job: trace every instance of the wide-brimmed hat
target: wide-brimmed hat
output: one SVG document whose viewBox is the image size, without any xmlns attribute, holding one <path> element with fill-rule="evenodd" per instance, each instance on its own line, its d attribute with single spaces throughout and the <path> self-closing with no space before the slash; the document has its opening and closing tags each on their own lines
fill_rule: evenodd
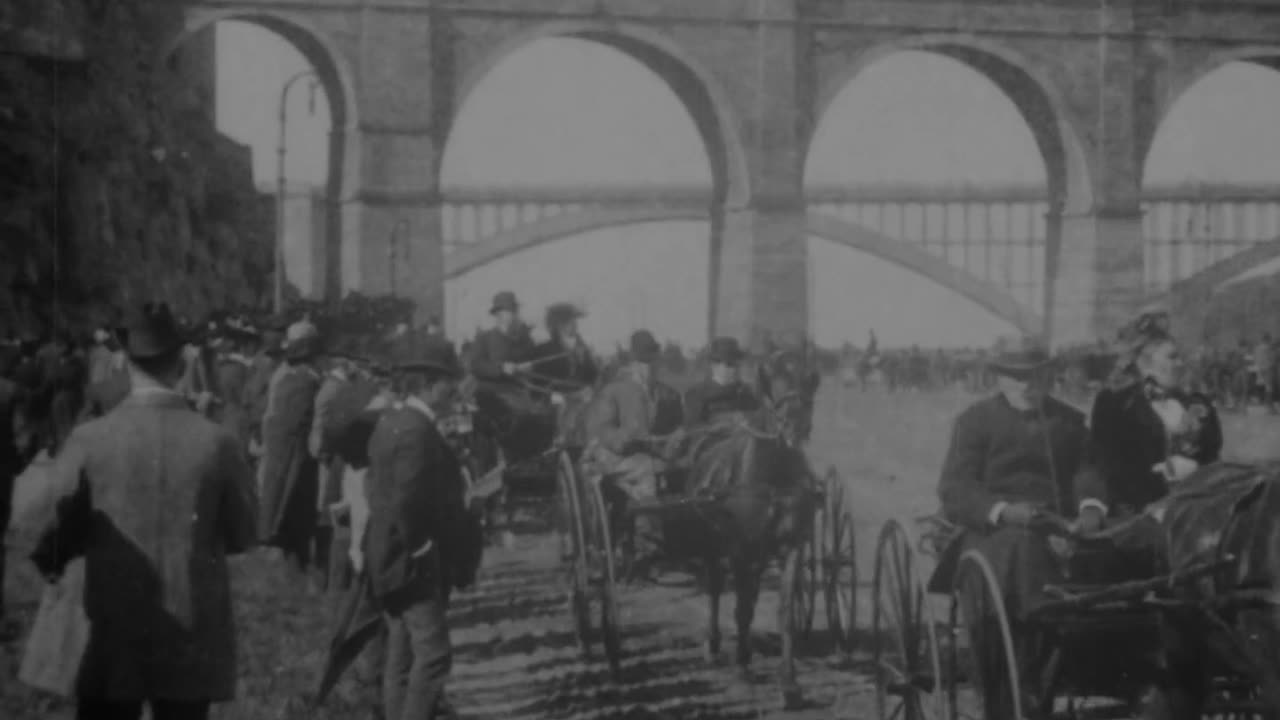
<svg viewBox="0 0 1280 720">
<path fill-rule="evenodd" d="M 629 347 L 629 356 L 633 361 L 644 362 L 651 362 L 659 357 L 661 350 L 661 346 L 650 331 L 641 329 L 634 332 L 630 338 Z"/>
<path fill-rule="evenodd" d="M 436 339 L 432 339 L 422 343 L 407 343 L 392 354 L 389 365 L 395 373 L 421 373 L 458 379 L 463 373 L 456 351 L 450 342 Z"/>
<path fill-rule="evenodd" d="M 514 293 L 510 291 L 500 291 L 494 297 L 491 307 L 490 314 L 495 314 L 501 311 L 507 311 L 516 312 L 519 308 L 519 303 Z"/>
<path fill-rule="evenodd" d="M 179 351 L 187 342 L 187 338 L 180 328 L 167 303 L 145 303 L 132 314 L 125 324 L 126 339 L 123 345 L 126 353 L 131 359 L 144 360 L 165 356 Z"/>
<path fill-rule="evenodd" d="M 1055 361 L 1046 344 L 1038 338 L 1029 337 L 1022 339 L 1017 348 L 1001 350 L 988 363 L 990 370 L 995 373 L 1018 379 L 1025 379 L 1037 373 L 1051 368 Z"/>
<path fill-rule="evenodd" d="M 576 306 L 570 303 L 556 303 L 549 306 L 546 311 L 545 324 L 548 330 L 555 328 L 585 316 L 585 312 Z"/>
<path fill-rule="evenodd" d="M 745 354 L 736 338 L 728 337 L 719 337 L 712 341 L 709 348 L 708 356 L 710 363 L 719 363 L 734 364 L 738 363 L 744 358 Z"/>
<path fill-rule="evenodd" d="M 283 350 L 287 360 L 305 360 L 314 357 L 321 352 L 321 340 L 318 328 L 313 324 L 302 320 L 289 326 L 284 339 Z"/>
</svg>

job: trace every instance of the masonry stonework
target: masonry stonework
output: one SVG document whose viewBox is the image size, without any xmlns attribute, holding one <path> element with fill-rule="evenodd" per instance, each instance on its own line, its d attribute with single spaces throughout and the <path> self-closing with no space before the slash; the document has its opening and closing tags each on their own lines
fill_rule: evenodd
<svg viewBox="0 0 1280 720">
<path fill-rule="evenodd" d="M 1156 3 L 1134 0 L 1089 4 L 1059 0 L 1026 5 L 1003 2 L 873 2 L 861 0 L 330 0 L 196 0 L 188 5 L 188 28 L 221 19 L 252 19 L 305 36 L 332 89 L 350 102 L 340 134 L 343 164 L 332 192 L 340 206 L 332 285 L 378 293 L 392 287 L 437 311 L 443 302 L 444 264 L 438 165 L 453 120 L 468 91 L 503 57 L 539 36 L 571 36 L 603 42 L 631 55 L 665 78 L 688 107 L 707 143 L 718 188 L 711 207 L 713 263 L 708 285 L 713 331 L 754 342 L 765 334 L 786 338 L 807 327 L 809 314 L 803 166 L 816 118 L 837 89 L 877 58 L 898 49 L 925 49 L 965 62 L 1003 88 L 1022 111 L 1044 155 L 1051 197 L 1044 329 L 1059 344 L 1108 335 L 1136 309 L 1142 295 L 1143 255 L 1140 202 L 1142 164 L 1160 120 L 1183 90 L 1222 61 L 1280 53 L 1280 3 Z"/>
</svg>

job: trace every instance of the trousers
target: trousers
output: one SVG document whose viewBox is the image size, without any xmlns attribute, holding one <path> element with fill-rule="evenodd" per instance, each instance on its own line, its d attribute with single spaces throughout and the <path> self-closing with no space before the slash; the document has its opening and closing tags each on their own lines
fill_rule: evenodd
<svg viewBox="0 0 1280 720">
<path fill-rule="evenodd" d="M 435 720 L 446 716 L 445 687 L 452 663 L 451 648 L 447 623 L 447 593 L 439 588 L 432 596 L 417 600 L 406 607 L 387 612 L 386 663 L 383 674 L 383 697 L 385 720 Z"/>
</svg>

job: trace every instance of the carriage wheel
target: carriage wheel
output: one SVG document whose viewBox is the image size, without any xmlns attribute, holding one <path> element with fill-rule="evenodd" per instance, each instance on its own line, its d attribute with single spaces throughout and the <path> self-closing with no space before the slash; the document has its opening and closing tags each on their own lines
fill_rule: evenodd
<svg viewBox="0 0 1280 720">
<path fill-rule="evenodd" d="M 1011 706 L 1005 708 L 1014 719 L 1023 717 L 1021 686 L 1010 622 L 996 573 L 985 556 L 976 550 L 968 550 L 962 554 L 958 564 L 956 576 L 961 588 L 967 575 L 976 574 L 982 585 L 984 601 L 998 637 L 989 639 L 1001 651 L 1003 667 L 999 668 L 1000 680 L 992 679 L 991 686 L 1011 692 Z M 986 690 L 982 685 L 981 674 L 963 670 L 978 670 L 981 659 L 974 654 L 971 640 L 965 644 L 968 656 L 963 667 L 959 640 L 962 635 L 961 621 L 971 626 L 973 619 L 961 617 L 958 597 L 953 597 L 951 612 L 951 650 L 949 654 L 949 675 L 951 679 L 948 689 L 951 718 L 983 718 L 988 700 L 985 696 Z M 962 712 L 957 683 L 966 676 L 974 687 L 975 703 L 972 712 Z M 965 710 L 969 709 L 971 703 L 965 703 Z"/>
<path fill-rule="evenodd" d="M 615 560 L 609 510 L 604 498 L 600 483 L 590 482 L 583 490 L 588 497 L 583 500 L 589 507 L 588 511 L 591 522 L 589 531 L 590 543 L 588 547 L 591 563 L 589 567 L 590 579 L 598 588 L 601 610 L 601 629 L 603 644 L 613 678 L 617 683 L 621 677 L 621 639 L 617 624 L 619 618 L 616 599 L 616 579 Z"/>
<path fill-rule="evenodd" d="M 905 720 L 943 720 L 948 717 L 949 693 L 944 690 L 936 622 L 917 567 L 910 539 L 901 524 L 892 520 L 881 530 L 876 549 L 872 604 L 873 671 L 875 675 L 877 712 L 880 719 L 901 718 Z"/>
<path fill-rule="evenodd" d="M 796 571 L 793 578 L 790 625 L 792 633 L 801 638 L 808 638 L 812 632 L 816 608 L 816 602 L 823 564 L 823 539 L 824 513 L 820 508 L 814 515 L 812 532 L 807 541 L 798 548 L 799 554 Z"/>
<path fill-rule="evenodd" d="M 563 452 L 559 454 L 558 474 L 558 531 L 561 561 L 564 566 L 575 633 L 581 653 L 585 656 L 589 655 L 591 627 L 590 615 L 587 535 L 577 470 L 568 453 Z"/>
<path fill-rule="evenodd" d="M 851 514 L 844 509 L 844 486 L 835 468 L 830 468 L 826 474 L 825 485 L 828 498 L 822 555 L 824 593 L 828 627 L 841 651 L 847 654 L 854 650 L 857 616 L 857 589 L 858 577 L 855 533 Z"/>
</svg>

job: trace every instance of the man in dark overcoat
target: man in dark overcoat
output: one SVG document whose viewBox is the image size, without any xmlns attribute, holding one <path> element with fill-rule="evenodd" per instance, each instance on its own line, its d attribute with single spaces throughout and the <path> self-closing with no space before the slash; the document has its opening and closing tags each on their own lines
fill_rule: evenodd
<svg viewBox="0 0 1280 720">
<path fill-rule="evenodd" d="M 434 342 L 414 358 L 401 358 L 395 368 L 394 386 L 399 402 L 381 415 L 369 443 L 370 465 L 366 488 L 370 510 L 363 560 L 373 594 L 382 608 L 387 622 L 387 661 L 384 671 L 384 707 L 386 720 L 433 720 L 446 712 L 445 685 L 452 663 L 446 614 L 450 589 L 469 584 L 478 558 L 472 554 L 477 548 L 457 545 L 459 523 L 469 516 L 460 462 L 437 428 L 437 412 L 450 404 L 461 372 L 451 345 Z"/>
<path fill-rule="evenodd" d="M 470 371 L 478 380 L 500 382 L 532 368 L 527 362 L 533 357 L 534 345 L 519 316 L 519 304 L 515 294 L 509 291 L 503 291 L 495 294 L 490 312 L 496 326 L 479 334 L 470 350 Z"/>
<path fill-rule="evenodd" d="M 93 630 L 83 657 L 62 658 L 78 669 L 76 691 L 81 719 L 137 720 L 147 703 L 155 720 L 204 720 L 212 703 L 232 699 L 237 678 L 235 633 L 227 556 L 250 549 L 255 539 L 255 503 L 252 475 L 234 438 L 195 412 L 175 389 L 184 373 L 183 339 L 167 306 L 147 304 L 129 324 L 128 351 L 132 389 L 126 400 L 107 416 L 84 423 L 72 432 L 50 475 L 56 515 L 32 557 L 45 576 L 57 576 L 74 556 L 85 557 L 84 609 Z"/>
<path fill-rule="evenodd" d="M 760 407 L 760 402 L 751 389 L 739 378 L 739 367 L 745 355 L 736 339 L 727 337 L 713 339 L 708 352 L 710 371 L 709 377 L 690 388 L 686 393 L 684 399 L 685 424 L 687 428 L 705 424 L 728 414 L 754 411 Z"/>
<path fill-rule="evenodd" d="M 273 379 L 262 424 L 263 454 L 258 470 L 261 501 L 259 537 L 264 544 L 280 548 L 301 573 L 309 568 L 317 518 L 318 466 L 308 447 L 314 413 L 314 401 L 322 379 L 313 364 L 320 353 L 320 339 L 315 326 L 305 323 L 298 323 L 291 327 L 286 338 L 285 361 Z"/>
<path fill-rule="evenodd" d="M 957 572 L 961 553 L 973 549 L 984 555 L 995 572 L 1013 628 L 1023 678 L 1039 677 L 1037 639 L 1023 628 L 1022 617 L 1042 599 L 1045 585 L 1062 579 L 1059 562 L 1045 536 L 1028 529 L 1043 511 L 1074 518 L 1080 507 L 1098 503 L 1104 489 L 1090 459 L 1089 435 L 1081 412 L 1049 396 L 1054 369 L 1049 354 L 1040 344 L 1030 340 L 1019 350 L 1002 354 L 991 365 L 999 380 L 999 393 L 973 404 L 956 419 L 938 488 L 944 515 L 963 530 L 960 536 L 943 554 L 931 584 L 933 591 L 959 590 L 962 610 L 976 656 L 988 720 L 1003 720 L 1012 717 L 1012 693 L 1027 690 L 1006 687 L 1002 644 L 982 578 L 977 572 Z"/>
</svg>

